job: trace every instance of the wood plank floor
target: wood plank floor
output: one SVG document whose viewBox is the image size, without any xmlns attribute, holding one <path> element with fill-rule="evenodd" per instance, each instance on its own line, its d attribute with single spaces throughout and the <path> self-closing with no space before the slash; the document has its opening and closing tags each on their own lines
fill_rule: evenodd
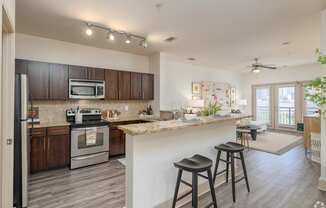
<svg viewBox="0 0 326 208">
<path fill-rule="evenodd" d="M 107 163 L 74 170 L 70 170 L 66 169 L 35 174 L 30 177 L 29 188 L 29 208 L 100 208 L 120 208 L 124 206 L 125 200 L 125 168 L 116 159 Z"/>
<path fill-rule="evenodd" d="M 232 204 L 231 184 L 224 184 L 216 190 L 219 207 L 228 208 L 228 207 L 241 208 L 310 208 L 318 200 L 326 202 L 326 192 L 320 192 L 317 188 L 318 179 L 320 171 L 318 165 L 305 159 L 303 147 L 298 147 L 280 156 L 270 154 L 251 150 L 246 155 L 246 159 L 249 178 L 252 192 L 248 194 L 244 182 L 238 183 L 236 187 L 237 191 L 237 202 Z M 112 160 L 108 163 L 102 164 L 72 171 L 68 170 L 61 170 L 53 171 L 37 174 L 31 176 L 29 186 L 30 208 L 119 208 L 123 208 L 125 199 L 125 169 L 117 160 Z M 207 195 L 200 198 L 200 207 L 203 207 L 211 198 Z M 187 205 L 182 208 L 192 207 Z"/>
</svg>

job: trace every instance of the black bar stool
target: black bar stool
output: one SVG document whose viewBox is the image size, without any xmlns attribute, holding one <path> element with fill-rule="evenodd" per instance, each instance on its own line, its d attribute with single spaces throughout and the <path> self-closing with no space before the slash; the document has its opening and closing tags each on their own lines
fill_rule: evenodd
<svg viewBox="0 0 326 208">
<path fill-rule="evenodd" d="M 197 154 L 190 158 L 186 158 L 178 162 L 174 163 L 174 166 L 178 168 L 179 169 L 177 179 L 174 196 L 172 208 L 176 208 L 176 203 L 177 201 L 182 199 L 190 194 L 192 194 L 192 207 L 194 208 L 198 208 L 198 176 L 208 179 L 212 198 L 212 202 L 208 205 L 205 207 L 209 207 L 213 205 L 214 208 L 217 208 L 217 204 L 211 169 L 212 165 L 212 160 L 203 156 Z M 182 183 L 192 188 L 189 192 L 187 192 L 178 198 L 178 194 L 180 183 Z M 192 173 L 192 184 L 189 183 L 183 180 L 182 179 L 182 175 L 183 171 L 187 171 Z M 207 172 L 207 176 L 201 174 L 201 172 L 205 172 L 206 171 Z"/>
<path fill-rule="evenodd" d="M 235 188 L 235 184 L 239 182 L 244 179 L 245 179 L 248 192 L 250 192 L 250 189 L 247 174 L 244 158 L 243 154 L 244 148 L 244 146 L 240 144 L 233 142 L 227 142 L 229 143 L 219 145 L 215 147 L 218 151 L 217 156 L 216 163 L 214 171 L 214 182 L 215 184 L 216 177 L 221 174 L 225 172 L 226 172 L 226 183 L 228 183 L 229 171 L 229 165 L 231 165 L 231 170 L 232 186 L 233 202 L 236 202 Z M 233 159 L 237 159 L 241 160 L 244 176 L 236 180 L 235 179 L 235 170 L 234 165 L 235 167 L 235 160 Z M 223 170 L 217 173 L 218 169 L 219 161 L 225 162 L 226 164 L 226 169 Z M 222 151 L 226 153 L 226 160 L 221 159 L 221 155 Z M 236 157 L 235 154 L 238 153 L 240 157 Z"/>
</svg>

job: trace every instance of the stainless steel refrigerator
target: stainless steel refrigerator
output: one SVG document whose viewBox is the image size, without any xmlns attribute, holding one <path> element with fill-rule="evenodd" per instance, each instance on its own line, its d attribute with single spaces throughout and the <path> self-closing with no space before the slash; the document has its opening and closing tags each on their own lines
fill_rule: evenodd
<svg viewBox="0 0 326 208">
<path fill-rule="evenodd" d="M 14 206 L 17 208 L 28 207 L 28 183 L 29 163 L 28 165 L 29 157 L 29 137 L 27 120 L 28 118 L 28 84 L 27 75 L 23 74 L 16 74 L 15 81 L 15 121 L 14 144 L 14 188 L 13 186 L 14 194 Z"/>
</svg>

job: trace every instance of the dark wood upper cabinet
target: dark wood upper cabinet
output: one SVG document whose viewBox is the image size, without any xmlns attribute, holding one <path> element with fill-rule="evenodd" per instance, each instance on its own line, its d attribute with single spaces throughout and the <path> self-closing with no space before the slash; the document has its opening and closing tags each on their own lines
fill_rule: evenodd
<svg viewBox="0 0 326 208">
<path fill-rule="evenodd" d="M 49 99 L 49 65 L 51 64 L 41 62 L 31 61 L 28 64 L 28 71 L 29 85 L 30 95 L 32 100 L 45 100 Z"/>
<path fill-rule="evenodd" d="M 81 66 L 79 66 L 69 65 L 69 79 L 88 79 L 88 71 L 87 67 Z"/>
<path fill-rule="evenodd" d="M 142 74 L 142 95 L 144 100 L 153 100 L 154 98 L 154 75 L 152 74 Z"/>
<path fill-rule="evenodd" d="M 69 133 L 69 128 L 68 126 L 66 127 L 51 127 L 47 128 L 47 169 L 51 169 L 58 168 L 67 167 L 69 164 L 69 138 L 70 140 Z"/>
<path fill-rule="evenodd" d="M 131 97 L 129 98 L 137 100 L 142 99 L 143 96 L 142 91 L 142 75 L 141 73 L 131 72 L 131 84 L 130 82 L 131 88 Z"/>
<path fill-rule="evenodd" d="M 131 80 L 131 73 L 126 71 L 119 71 L 119 100 L 129 100 L 131 96 L 131 84 L 130 86 Z"/>
<path fill-rule="evenodd" d="M 27 74 L 28 66 L 28 61 L 20 59 L 16 59 L 15 62 L 15 73 L 18 74 Z"/>
<path fill-rule="evenodd" d="M 58 64 L 50 64 L 50 68 L 49 83 L 50 87 L 49 98 L 53 100 L 67 100 L 68 98 L 68 65 Z"/>
<path fill-rule="evenodd" d="M 105 80 L 105 70 L 100 68 L 88 68 L 88 79 L 91 80 Z"/>
<path fill-rule="evenodd" d="M 108 100 L 118 100 L 119 98 L 119 86 L 118 82 L 119 76 L 119 71 L 113 70 L 105 70 L 105 83 L 106 87 L 105 94 L 105 98 Z"/>
<path fill-rule="evenodd" d="M 69 94 L 69 79 L 101 80 L 105 80 L 105 100 L 154 100 L 154 74 L 148 74 L 135 72 L 121 71 L 98 68 L 71 65 L 57 64 L 33 61 L 28 60 L 16 59 L 15 66 L 15 72 L 18 73 L 27 74 L 29 79 L 29 85 L 30 99 L 35 100 L 68 100 Z"/>
</svg>

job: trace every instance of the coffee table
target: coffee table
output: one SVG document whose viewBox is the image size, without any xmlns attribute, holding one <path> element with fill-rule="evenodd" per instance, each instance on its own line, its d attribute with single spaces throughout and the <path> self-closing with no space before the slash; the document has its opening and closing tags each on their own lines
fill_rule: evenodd
<svg viewBox="0 0 326 208">
<path fill-rule="evenodd" d="M 260 128 L 259 126 L 253 125 L 242 125 L 244 126 L 239 126 L 238 125 L 237 130 L 240 134 L 245 133 L 250 133 L 251 136 L 253 141 L 256 141 L 257 136 L 257 132 Z"/>
</svg>

